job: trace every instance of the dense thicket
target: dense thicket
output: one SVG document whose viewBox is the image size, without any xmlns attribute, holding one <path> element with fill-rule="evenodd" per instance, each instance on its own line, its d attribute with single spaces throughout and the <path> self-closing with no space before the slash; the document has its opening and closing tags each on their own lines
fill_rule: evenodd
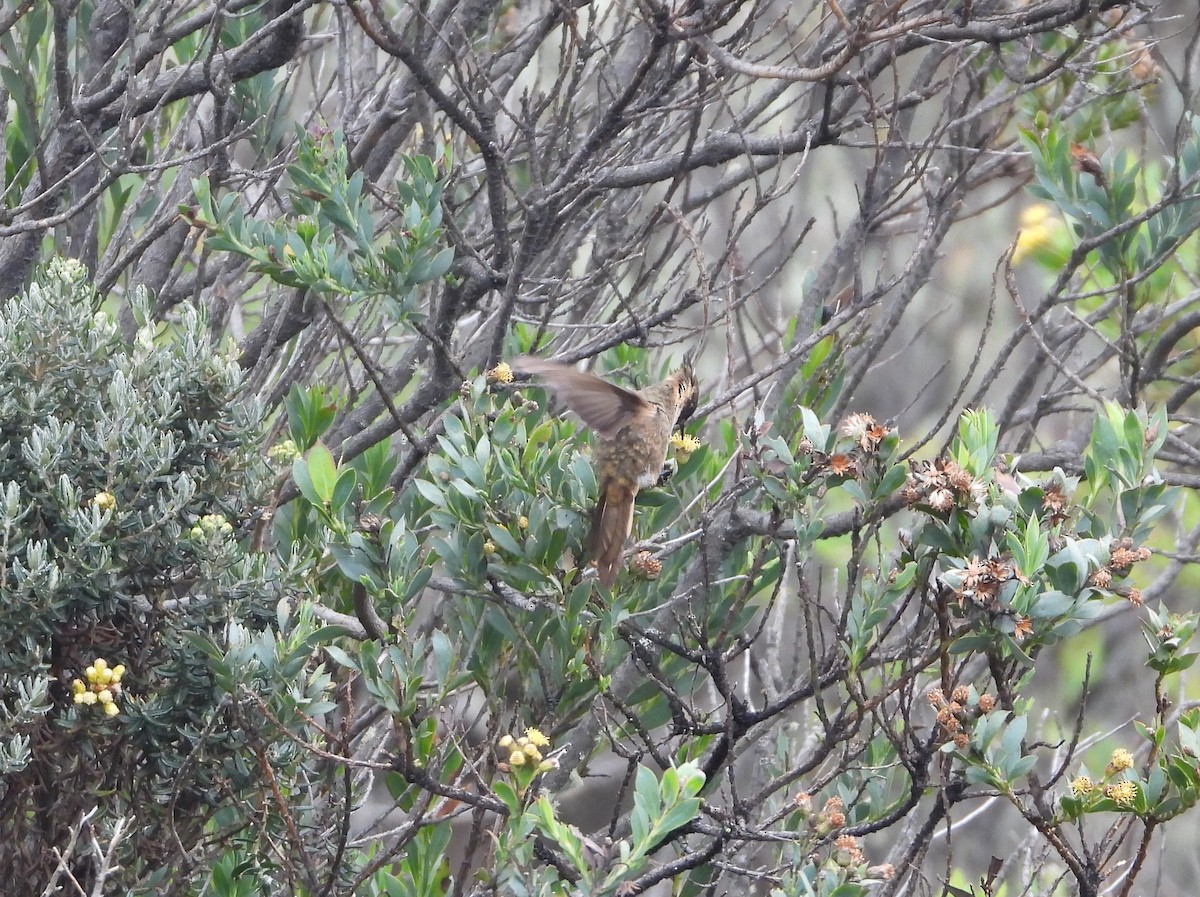
<svg viewBox="0 0 1200 897">
<path fill-rule="evenodd" d="M 0 714 L 0 863 L 21 894 L 632 894 L 670 885 L 678 893 L 939 893 L 942 887 L 1090 894 L 1179 887 L 1195 875 L 1164 825 L 1196 802 L 1196 715 L 1186 702 L 1194 521 L 1200 133 L 1194 121 L 1200 30 L 1162 5 L 1068 1 L 595 3 L 27 0 L 0 11 L 4 175 L 0 222 L 0 585 L 5 625 Z M 626 569 L 609 591 L 586 573 L 584 546 L 596 485 L 582 429 L 500 362 L 531 352 L 582 363 L 626 386 L 644 386 L 686 355 L 696 358 L 704 394 L 668 483 L 641 496 Z"/>
</svg>

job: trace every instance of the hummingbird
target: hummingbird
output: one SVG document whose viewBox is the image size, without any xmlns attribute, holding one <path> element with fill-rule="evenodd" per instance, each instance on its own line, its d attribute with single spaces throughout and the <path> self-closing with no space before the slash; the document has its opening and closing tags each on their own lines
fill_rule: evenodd
<svg viewBox="0 0 1200 897">
<path fill-rule="evenodd" d="M 557 361 L 526 356 L 514 361 L 513 369 L 538 376 L 597 436 L 592 459 L 599 483 L 599 495 L 592 517 L 588 553 L 602 585 L 610 588 L 615 581 L 625 545 L 632 528 L 634 500 L 639 490 L 659 483 L 672 433 L 694 413 L 698 403 L 698 383 L 689 360 L 662 381 L 641 390 L 629 390 Z"/>
</svg>

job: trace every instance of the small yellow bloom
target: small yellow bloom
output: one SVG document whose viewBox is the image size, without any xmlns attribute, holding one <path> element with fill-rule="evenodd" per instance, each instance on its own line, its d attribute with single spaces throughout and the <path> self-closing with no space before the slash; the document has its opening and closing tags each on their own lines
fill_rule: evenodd
<svg viewBox="0 0 1200 897">
<path fill-rule="evenodd" d="M 1013 264 L 1018 264 L 1037 251 L 1050 245 L 1052 236 L 1049 228 L 1042 226 L 1022 230 L 1018 236 L 1016 248 L 1013 255 Z"/>
<path fill-rule="evenodd" d="M 509 758 L 509 764 L 514 767 L 518 767 L 523 766 L 526 762 L 526 757 L 524 752 L 520 751 L 514 751 Z"/>
<path fill-rule="evenodd" d="M 495 554 L 497 549 L 495 543 L 489 540 L 484 543 L 483 550 L 485 555 L 490 556 Z"/>
<path fill-rule="evenodd" d="M 1094 782 L 1088 776 L 1079 776 L 1070 782 L 1070 786 L 1073 796 L 1078 798 L 1083 797 L 1091 793 L 1096 787 Z"/>
<path fill-rule="evenodd" d="M 85 670 L 85 681 L 78 679 L 73 680 L 71 684 L 74 703 L 88 705 L 100 705 L 108 716 L 114 716 L 120 711 L 115 702 L 122 689 L 120 682 L 126 671 L 125 665 L 120 664 L 110 667 L 104 658 L 96 658 Z"/>
<path fill-rule="evenodd" d="M 517 524 L 520 529 L 527 529 L 529 525 L 528 518 L 523 515 L 518 518 Z"/>
<path fill-rule="evenodd" d="M 502 749 L 509 749 L 514 743 L 514 739 L 510 734 L 506 734 L 500 738 L 497 745 Z"/>
<path fill-rule="evenodd" d="M 523 746 L 523 752 L 530 761 L 537 763 L 543 759 L 540 750 L 534 745 L 530 743 Z"/>
<path fill-rule="evenodd" d="M 270 448 L 267 453 L 268 459 L 277 464 L 287 464 L 293 462 L 302 455 L 293 439 L 286 439 L 275 445 Z"/>
<path fill-rule="evenodd" d="M 539 729 L 531 727 L 526 729 L 525 736 L 529 743 L 539 748 L 548 747 L 551 743 L 548 737 L 543 734 Z"/>
<path fill-rule="evenodd" d="M 1109 775 L 1113 775 L 1119 772 L 1132 768 L 1134 761 L 1132 753 L 1125 749 L 1119 748 L 1113 751 L 1108 765 L 1105 772 Z"/>
<path fill-rule="evenodd" d="M 1126 781 L 1109 785 L 1105 789 L 1105 795 L 1118 804 L 1124 806 L 1130 806 L 1136 798 L 1138 793 L 1138 788 L 1137 783 Z"/>
<path fill-rule="evenodd" d="M 693 453 L 702 447 L 702 443 L 694 436 L 688 434 L 674 433 L 671 439 L 671 444 L 675 451 L 675 456 L 680 463 L 684 463 Z"/>
<path fill-rule="evenodd" d="M 232 526 L 222 514 L 216 514 L 207 514 L 200 518 L 197 527 L 193 527 L 193 534 L 198 527 L 203 535 L 219 533 L 226 536 L 232 532 Z"/>
<path fill-rule="evenodd" d="M 486 377 L 488 382 L 506 384 L 512 382 L 514 378 L 511 366 L 505 362 L 501 362 L 486 372 Z"/>
<path fill-rule="evenodd" d="M 116 503 L 115 497 L 109 491 L 101 491 L 92 498 L 91 504 L 102 511 L 115 509 Z"/>
<path fill-rule="evenodd" d="M 1027 207 L 1022 211 L 1019 219 L 1021 228 L 1030 228 L 1041 226 L 1051 218 L 1053 213 L 1051 207 L 1044 203 L 1036 203 Z"/>
<path fill-rule="evenodd" d="M 1052 246 L 1059 230 L 1062 226 L 1062 221 L 1055 217 L 1052 208 L 1045 204 L 1035 204 L 1022 212 L 1016 246 L 1013 256 L 1013 264 L 1018 264 L 1035 252 Z"/>
</svg>

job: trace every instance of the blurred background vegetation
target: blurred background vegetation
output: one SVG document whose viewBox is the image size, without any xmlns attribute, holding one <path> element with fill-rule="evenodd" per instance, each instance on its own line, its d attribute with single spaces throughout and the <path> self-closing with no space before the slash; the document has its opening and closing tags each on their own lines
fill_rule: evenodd
<svg viewBox="0 0 1200 897">
<path fill-rule="evenodd" d="M 607 3 L 365 0 L 13 0 L 0 8 L 0 615 L 0 869 L 13 894 L 1015 894 L 1184 893 L 1200 873 L 1187 819 L 1200 787 L 1189 640 L 1196 626 L 1198 245 L 1200 222 L 1200 28 L 1188 3 L 1045 0 Z M 640 495 L 627 568 L 608 591 L 587 571 L 583 547 L 596 488 L 586 429 L 503 363 L 527 352 L 555 357 L 638 389 L 692 356 L 702 380 L 701 403 L 665 485 Z"/>
</svg>

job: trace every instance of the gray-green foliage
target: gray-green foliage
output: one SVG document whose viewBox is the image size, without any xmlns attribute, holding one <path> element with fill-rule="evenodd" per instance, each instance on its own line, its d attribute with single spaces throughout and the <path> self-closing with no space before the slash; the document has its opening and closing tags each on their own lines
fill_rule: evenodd
<svg viewBox="0 0 1200 897">
<path fill-rule="evenodd" d="M 1135 224 L 1140 200 L 1139 193 L 1142 166 L 1130 149 L 1098 162 L 1107 172 L 1107 180 L 1077 176 L 1066 130 L 1050 125 L 1041 136 L 1028 131 L 1022 135 L 1035 163 L 1036 183 L 1029 188 L 1032 195 L 1053 203 L 1070 221 L 1075 235 L 1092 245 L 1111 232 L 1113 236 L 1097 244 L 1101 262 L 1115 275 L 1153 269 L 1200 227 L 1200 121 L 1190 122 L 1191 135 L 1172 164 L 1174 171 L 1162 178 L 1167 184 L 1175 183 L 1181 202 L 1167 203 Z"/>
<path fill-rule="evenodd" d="M 222 633 L 235 618 L 254 630 L 274 603 L 268 568 L 238 548 L 238 530 L 248 532 L 263 480 L 258 411 L 238 398 L 240 374 L 231 357 L 210 345 L 202 316 L 186 308 L 177 326 L 162 333 L 143 316 L 133 339 L 127 342 L 74 261 L 55 260 L 28 291 L 0 306 L 0 718 L 0 837 L 16 848 L 3 851 L 2 872 L 9 881 L 45 881 L 64 830 L 99 803 L 102 822 L 135 811 L 139 824 L 125 842 L 129 852 L 122 863 L 132 874 L 167 845 L 162 825 L 169 807 L 179 838 L 198 831 L 218 790 L 237 789 L 254 768 L 232 762 L 244 740 L 234 720 L 213 728 L 219 697 L 203 654 L 187 640 L 186 633 Z M 76 703 L 72 685 L 97 658 L 127 667 L 111 717 L 100 703 Z"/>
<path fill-rule="evenodd" d="M 211 231 L 207 246 L 245 257 L 253 269 L 286 286 L 301 287 L 319 294 L 359 298 L 385 296 L 392 313 L 398 317 L 412 313 L 416 287 L 442 278 L 451 267 L 455 252 L 443 244 L 441 201 L 445 183 L 436 169 L 452 164 L 449 157 L 403 156 L 404 175 L 394 183 L 402 227 L 378 227 L 362 171 L 351 172 L 348 149 L 340 132 L 317 136 L 300 133 L 297 163 L 289 167 L 290 199 L 296 216 L 267 222 L 245 215 L 242 194 L 233 191 L 215 199 L 205 178 L 192 182 L 198 206 L 192 213 L 194 223 Z"/>
<path fill-rule="evenodd" d="M 471 799 L 497 817 L 487 886 L 500 893 L 557 895 L 570 884 L 584 894 L 634 893 L 660 879 L 648 856 L 682 856 L 676 880 L 696 888 L 712 874 L 704 860 L 704 815 L 723 800 L 718 784 L 739 778 L 725 751 L 726 730 L 699 722 L 694 684 L 703 671 L 725 682 L 724 660 L 705 650 L 718 643 L 733 657 L 755 638 L 781 579 L 779 558 L 750 540 L 722 568 L 730 574 L 689 595 L 690 621 L 665 635 L 636 627 L 670 601 L 663 584 L 678 589 L 696 552 L 669 538 L 660 579 L 623 573 L 615 589 L 596 595 L 572 564 L 586 526 L 580 510 L 594 485 L 563 420 L 540 417 L 528 398 L 479 378 L 465 387 L 422 477 L 366 532 L 353 484 L 363 474 L 317 442 L 294 467 L 302 498 L 280 519 L 300 549 L 321 552 L 312 594 L 346 612 L 356 583 L 390 619 L 385 650 L 370 641 L 326 649 L 333 663 L 363 678 L 364 689 L 390 713 L 401 745 L 384 777 L 391 793 L 406 810 L 423 790 L 457 785 L 468 767 L 490 785 Z M 1099 411 L 1084 459 L 1089 487 L 1060 472 L 1038 482 L 1019 475 L 1004 489 L 995 469 L 999 430 L 988 411 L 966 411 L 945 454 L 932 461 L 902 461 L 898 434 L 865 415 L 852 415 L 835 429 L 805 407 L 793 411 L 788 435 L 749 431 L 695 453 L 639 516 L 644 531 L 680 532 L 686 511 L 688 493 L 714 480 L 736 452 L 748 462 L 741 501 L 748 527 L 766 506 L 802 541 L 815 545 L 847 496 L 869 516 L 896 497 L 910 508 L 910 528 L 902 542 L 862 539 L 855 562 L 871 572 L 854 585 L 833 638 L 814 662 L 844 707 L 825 724 L 831 732 L 889 692 L 898 707 L 868 732 L 857 764 L 831 755 L 822 775 L 793 773 L 802 749 L 788 720 L 801 713 L 823 714 L 801 679 L 752 709 L 731 694 L 731 720 L 780 727 L 762 767 L 770 778 L 761 804 L 741 811 L 780 846 L 756 848 L 755 861 L 780 869 L 778 894 L 860 895 L 894 870 L 870 861 L 853 836 L 895 817 L 940 764 L 964 795 L 984 787 L 1054 828 L 1087 813 L 1136 812 L 1158 823 L 1194 806 L 1198 779 L 1185 757 L 1200 721 L 1185 716 L 1173 738 L 1165 724 L 1147 730 L 1161 748 L 1142 781 L 1114 772 L 1095 789 L 1032 809 L 1026 795 L 1037 783 L 1045 745 L 1033 734 L 1032 699 L 1024 696 L 1035 659 L 1085 628 L 1119 594 L 1137 605 L 1141 593 L 1123 584 L 1133 564 L 1150 556 L 1137 543 L 1173 501 L 1154 465 L 1165 428 L 1164 418 L 1107 404 Z M 627 716 L 611 720 L 610 737 L 629 751 L 634 808 L 604 843 L 589 840 L 559 817 L 553 801 L 558 754 L 528 753 L 510 734 L 480 748 L 454 733 L 453 690 L 472 679 L 493 718 L 526 717 L 567 757 L 593 706 L 609 699 Z M 435 812 L 398 858 L 398 873 L 373 876 L 374 893 L 422 895 L 457 873 L 427 844 L 449 836 Z M 1188 621 L 1172 619 L 1147 629 L 1164 674 L 1190 666 Z M 437 567 L 435 588 L 454 597 L 440 605 L 437 620 L 417 626 L 416 606 L 414 557 Z M 654 672 L 618 696 L 613 684 L 631 653 Z M 292 434 L 299 438 L 324 399 L 296 397 Z M 822 782 L 819 796 L 795 787 L 796 780 Z M 673 647 L 654 654 L 644 646 L 651 638 Z M 661 777 L 645 759 L 658 751 Z M 1077 862 L 1067 845 L 1062 861 Z"/>
</svg>

